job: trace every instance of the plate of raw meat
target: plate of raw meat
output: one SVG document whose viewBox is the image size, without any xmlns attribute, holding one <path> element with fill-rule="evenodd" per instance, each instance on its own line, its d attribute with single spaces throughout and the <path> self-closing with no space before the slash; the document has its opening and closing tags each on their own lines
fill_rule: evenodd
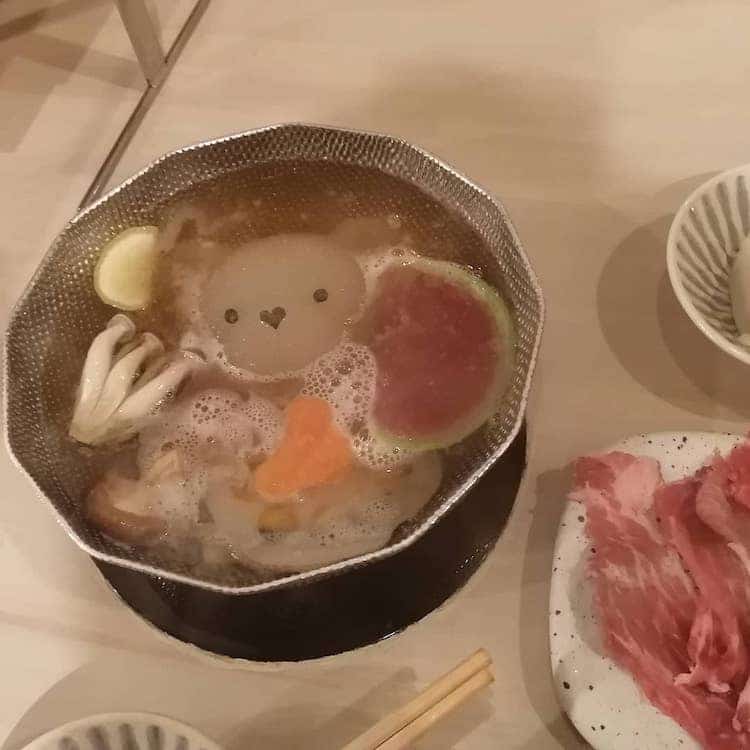
<svg viewBox="0 0 750 750">
<path fill-rule="evenodd" d="M 688 432 L 642 435 L 626 439 L 604 453 L 583 457 L 575 461 L 573 485 L 561 521 L 555 549 L 550 598 L 550 641 L 552 668 L 560 704 L 582 735 L 596 750 L 660 750 L 667 748 L 725 750 L 750 748 L 750 441 L 738 435 Z"/>
</svg>

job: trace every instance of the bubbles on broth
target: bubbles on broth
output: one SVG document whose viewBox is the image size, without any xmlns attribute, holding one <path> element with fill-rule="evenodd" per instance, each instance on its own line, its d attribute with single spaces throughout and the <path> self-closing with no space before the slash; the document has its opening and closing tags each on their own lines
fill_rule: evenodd
<svg viewBox="0 0 750 750">
<path fill-rule="evenodd" d="M 264 533 L 257 532 L 258 519 L 262 511 L 260 503 L 239 504 L 222 496 L 214 495 L 209 501 L 209 508 L 216 522 L 213 532 L 214 541 L 226 544 L 234 560 L 246 565 L 257 566 L 274 571 L 308 570 L 379 549 L 386 544 L 397 526 L 415 515 L 438 489 L 442 475 L 440 459 L 435 453 L 427 453 L 417 458 L 412 465 L 402 467 L 391 473 L 377 472 L 359 467 L 332 489 L 310 489 L 297 501 L 304 505 L 325 505 L 326 509 L 304 528 L 292 531 Z M 249 525 L 256 531 L 247 533 Z"/>
<path fill-rule="evenodd" d="M 199 522 L 201 503 L 209 492 L 217 492 L 232 495 L 243 490 L 250 478 L 250 463 L 271 451 L 278 441 L 282 427 L 281 412 L 264 399 L 252 396 L 246 400 L 231 391 L 212 389 L 185 396 L 155 415 L 140 432 L 137 459 L 138 474 L 155 490 L 148 495 L 153 514 L 165 519 L 173 533 L 184 533 L 190 530 L 190 525 Z"/>
<path fill-rule="evenodd" d="M 346 341 L 314 363 L 306 373 L 302 393 L 324 399 L 332 406 L 337 424 L 351 439 L 353 452 L 360 463 L 374 470 L 389 471 L 409 460 L 409 454 L 391 447 L 377 440 L 368 427 L 370 413 L 375 395 L 376 365 L 374 357 L 368 346 L 351 341 Z"/>
<path fill-rule="evenodd" d="M 269 402 L 255 395 L 245 399 L 230 390 L 208 389 L 182 398 L 169 408 L 158 413 L 139 433 L 138 468 L 145 475 L 162 455 L 169 450 L 178 449 L 188 467 L 204 463 L 219 455 L 226 454 L 244 459 L 258 458 L 270 452 L 278 442 L 282 428 L 282 414 Z"/>
</svg>

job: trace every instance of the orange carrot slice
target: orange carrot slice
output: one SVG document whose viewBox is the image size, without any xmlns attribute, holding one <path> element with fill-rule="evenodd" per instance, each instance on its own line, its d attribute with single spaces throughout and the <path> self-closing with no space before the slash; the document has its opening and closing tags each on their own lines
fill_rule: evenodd
<svg viewBox="0 0 750 750">
<path fill-rule="evenodd" d="M 352 449 L 348 440 L 335 424 L 331 408 L 327 402 L 318 398 L 306 396 L 298 396 L 287 406 L 285 432 L 276 451 L 259 465 L 255 473 L 255 488 L 262 498 L 271 502 L 285 500 L 298 491 L 330 483 L 340 478 L 351 468 L 353 461 Z"/>
</svg>

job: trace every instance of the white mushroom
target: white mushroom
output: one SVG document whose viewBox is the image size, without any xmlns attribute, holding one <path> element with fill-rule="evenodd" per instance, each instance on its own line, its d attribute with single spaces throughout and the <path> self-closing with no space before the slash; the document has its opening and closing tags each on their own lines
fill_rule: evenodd
<svg viewBox="0 0 750 750">
<path fill-rule="evenodd" d="M 142 369 L 146 361 L 155 355 L 163 354 L 164 348 L 160 340 L 152 334 L 145 333 L 136 347 L 124 356 L 118 359 L 110 371 L 103 386 L 99 400 L 91 413 L 91 423 L 102 423 L 111 417 L 120 406 L 133 387 L 137 375 Z"/>
<path fill-rule="evenodd" d="M 115 357 L 115 349 L 118 344 L 126 343 L 132 339 L 136 330 L 134 323 L 125 315 L 117 314 L 108 322 L 106 329 L 96 336 L 88 351 L 81 376 L 71 427 L 86 422 L 97 403 Z"/>
<path fill-rule="evenodd" d="M 151 380 L 158 374 L 163 371 L 168 361 L 167 356 L 158 356 L 149 363 L 135 383 L 134 390 L 135 390 L 140 388 Z"/>
<path fill-rule="evenodd" d="M 146 332 L 138 343 L 131 343 L 136 328 L 127 316 L 119 314 L 112 318 L 106 329 L 95 338 L 89 350 L 84 366 L 69 434 L 80 442 L 92 445 L 123 440 L 135 434 L 144 420 L 158 408 L 165 398 L 173 394 L 185 378 L 203 362 L 197 355 L 182 351 L 182 357 L 169 365 L 163 355 L 164 348 L 158 337 Z M 115 351 L 118 344 L 122 344 L 119 351 Z"/>
<path fill-rule="evenodd" d="M 196 369 L 205 363 L 199 356 L 191 352 L 180 352 L 182 358 L 171 363 L 159 374 L 153 377 L 143 386 L 134 388 L 117 410 L 108 420 L 107 433 L 113 433 L 114 437 L 105 437 L 105 440 L 117 439 L 121 440 L 136 433 L 141 423 L 158 409 L 164 401 L 172 397 L 184 380 Z"/>
</svg>

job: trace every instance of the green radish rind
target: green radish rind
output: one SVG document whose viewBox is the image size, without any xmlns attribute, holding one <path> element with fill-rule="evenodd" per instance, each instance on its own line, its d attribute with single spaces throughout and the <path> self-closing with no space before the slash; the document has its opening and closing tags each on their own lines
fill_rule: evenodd
<svg viewBox="0 0 750 750">
<path fill-rule="evenodd" d="M 449 281 L 469 292 L 473 297 L 488 308 L 497 327 L 498 351 L 503 355 L 496 368 L 496 376 L 484 399 L 467 415 L 451 428 L 428 438 L 415 438 L 393 433 L 377 424 L 373 414 L 370 415 L 371 432 L 376 440 L 386 446 L 410 452 L 418 452 L 446 448 L 459 442 L 475 431 L 495 413 L 501 404 L 513 365 L 515 356 L 516 337 L 511 312 L 497 290 L 470 272 L 452 262 L 421 258 L 402 265 L 416 268 Z"/>
<path fill-rule="evenodd" d="M 159 230 L 156 226 L 145 225 L 128 228 L 112 239 L 102 247 L 93 276 L 93 280 L 95 291 L 102 301 L 111 306 L 124 311 L 137 311 L 145 308 L 151 300 L 153 277 L 158 255 L 157 237 Z M 145 268 L 146 280 L 135 278 L 133 271 L 143 274 Z M 138 286 L 137 293 L 133 293 L 132 286 Z M 117 273 L 121 273 L 123 278 L 117 279 Z M 129 283 L 132 289 L 127 289 Z"/>
</svg>

